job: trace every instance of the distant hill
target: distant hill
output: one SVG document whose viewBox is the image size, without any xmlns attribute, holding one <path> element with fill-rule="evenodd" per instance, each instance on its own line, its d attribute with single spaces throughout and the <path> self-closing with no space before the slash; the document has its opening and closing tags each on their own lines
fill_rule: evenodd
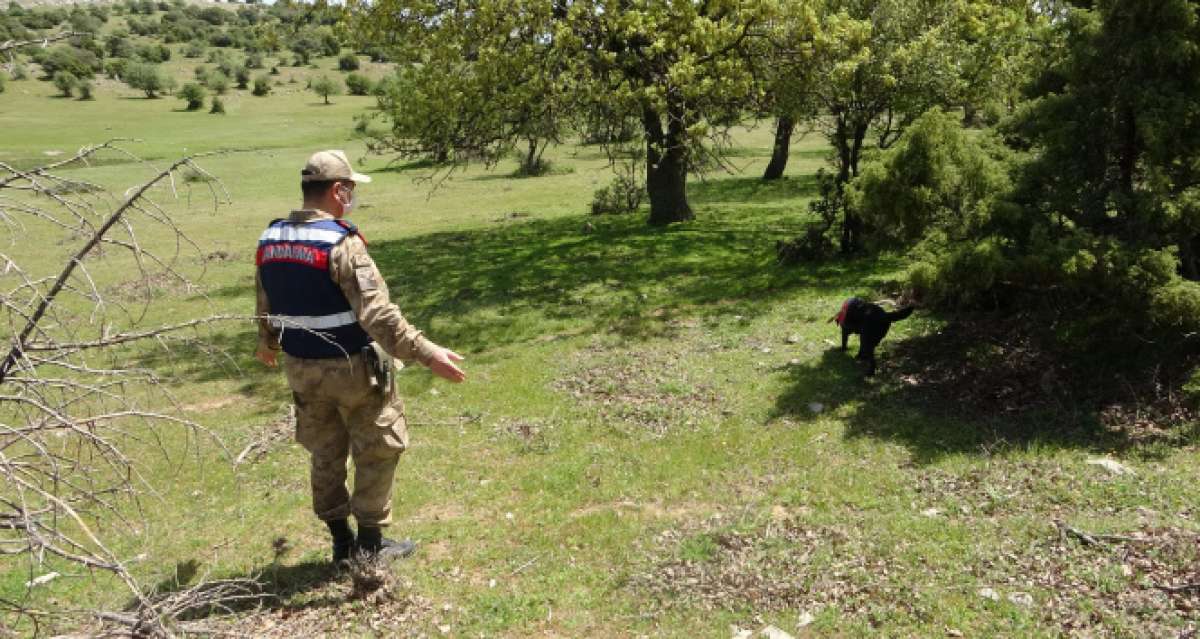
<svg viewBox="0 0 1200 639">
<path fill-rule="evenodd" d="M 11 2 L 24 7 L 53 6 L 69 6 L 73 4 L 118 4 L 117 0 L 10 0 L 7 2 L 0 2 L 5 8 Z M 247 4 L 243 2 L 231 1 L 226 3 L 213 0 L 184 0 L 190 4 L 204 5 L 219 4 Z"/>
</svg>

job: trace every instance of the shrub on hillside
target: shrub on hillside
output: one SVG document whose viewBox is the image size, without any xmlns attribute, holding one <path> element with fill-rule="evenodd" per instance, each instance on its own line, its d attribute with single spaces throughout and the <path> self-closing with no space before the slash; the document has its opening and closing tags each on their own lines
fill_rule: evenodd
<svg viewBox="0 0 1200 639">
<path fill-rule="evenodd" d="M 624 174 L 616 176 L 610 184 L 595 191 L 590 207 L 590 211 L 593 215 L 616 214 L 622 214 L 635 212 L 641 204 L 645 193 L 645 187 L 634 177 L 633 170 Z"/>
<path fill-rule="evenodd" d="M 122 78 L 126 67 L 130 62 L 126 59 L 110 59 L 105 62 L 104 67 L 105 75 L 110 79 L 118 80 Z"/>
<path fill-rule="evenodd" d="M 271 90 L 271 82 L 269 76 L 261 75 L 254 79 L 254 85 L 252 91 L 252 95 L 260 97 L 267 96 Z"/>
<path fill-rule="evenodd" d="M 218 114 L 225 115 L 225 109 L 222 100 L 218 97 L 214 97 L 212 101 L 212 105 L 209 114 Z"/>
<path fill-rule="evenodd" d="M 89 101 L 94 99 L 94 88 L 90 80 L 84 79 L 79 79 L 76 85 L 77 90 L 79 94 L 79 100 Z"/>
<path fill-rule="evenodd" d="M 124 81 L 131 87 L 143 91 L 148 99 L 154 99 L 161 93 L 170 91 L 175 85 L 175 80 L 171 77 L 159 66 L 143 63 L 135 63 L 125 66 Z"/>
<path fill-rule="evenodd" d="M 205 43 L 203 41 L 193 40 L 184 47 L 183 54 L 185 58 L 199 58 L 204 56 L 207 48 Z"/>
<path fill-rule="evenodd" d="M 230 86 L 230 78 L 221 71 L 215 71 L 208 74 L 204 84 L 217 95 L 224 95 L 228 90 Z"/>
<path fill-rule="evenodd" d="M 177 93 L 178 97 L 186 101 L 186 111 L 195 111 L 203 107 L 203 102 L 207 96 L 207 92 L 204 87 L 194 82 L 190 82 L 183 85 Z"/>
<path fill-rule="evenodd" d="M 16 81 L 28 79 L 28 71 L 26 66 L 18 62 L 13 65 L 10 74 L 11 79 Z"/>
<path fill-rule="evenodd" d="M 102 69 L 102 65 L 98 57 L 90 51 L 67 45 L 60 45 L 44 51 L 44 55 L 35 57 L 41 66 L 47 79 L 51 79 L 60 71 L 68 72 L 76 77 L 90 77 Z"/>
<path fill-rule="evenodd" d="M 75 88 L 78 83 L 78 77 L 67 71 L 58 71 L 53 78 L 53 83 L 63 97 L 71 97 Z"/>
<path fill-rule="evenodd" d="M 240 90 L 244 90 L 248 88 L 251 77 L 250 69 L 244 65 L 236 69 L 235 72 L 236 87 Z"/>
<path fill-rule="evenodd" d="M 362 96 L 369 95 L 373 88 L 373 83 L 367 76 L 357 73 L 349 73 L 345 79 L 345 84 L 350 95 Z"/>
<path fill-rule="evenodd" d="M 360 65 L 358 58 L 354 53 L 348 52 L 340 57 L 338 61 L 338 66 L 339 70 L 347 72 L 351 71 L 355 71 L 359 69 Z"/>
<path fill-rule="evenodd" d="M 137 47 L 137 56 L 141 61 L 149 63 L 163 63 L 169 61 L 171 57 L 171 49 L 162 44 L 146 44 Z"/>
</svg>

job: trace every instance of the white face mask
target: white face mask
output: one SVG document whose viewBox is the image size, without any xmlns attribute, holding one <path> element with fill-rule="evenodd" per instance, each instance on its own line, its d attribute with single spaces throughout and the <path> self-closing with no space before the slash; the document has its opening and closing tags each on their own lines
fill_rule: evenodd
<svg viewBox="0 0 1200 639">
<path fill-rule="evenodd" d="M 345 198 L 346 189 L 341 190 L 345 199 L 339 199 L 343 206 L 343 214 L 348 214 L 356 208 L 358 201 L 357 196 L 353 190 L 349 191 L 349 196 Z"/>
</svg>

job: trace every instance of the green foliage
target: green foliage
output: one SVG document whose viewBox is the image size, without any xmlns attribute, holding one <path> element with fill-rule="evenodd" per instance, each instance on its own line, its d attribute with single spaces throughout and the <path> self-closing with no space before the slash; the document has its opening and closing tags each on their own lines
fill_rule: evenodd
<svg viewBox="0 0 1200 639">
<path fill-rule="evenodd" d="M 137 47 L 137 57 L 144 62 L 158 64 L 169 61 L 171 57 L 171 52 L 170 48 L 162 44 L 145 44 Z"/>
<path fill-rule="evenodd" d="M 702 3 L 643 3 L 633 6 L 596 0 L 516 6 L 506 0 L 477 2 L 472 11 L 457 11 L 453 6 L 398 0 L 386 0 L 359 6 L 352 25 L 366 36 L 368 46 L 383 46 L 398 63 L 396 78 L 380 94 L 380 114 L 390 123 L 390 133 L 373 141 L 374 148 L 408 156 L 494 163 L 535 138 L 541 144 L 557 142 L 572 119 L 641 123 L 650 175 L 647 180 L 653 223 L 668 223 L 692 217 L 685 188 L 688 170 L 723 147 L 725 129 L 740 120 L 756 97 L 755 67 L 766 62 L 755 44 L 769 37 L 781 3 L 770 0 L 723 3 L 718 11 Z"/>
<path fill-rule="evenodd" d="M 199 58 L 205 55 L 207 47 L 205 42 L 197 40 L 192 40 L 184 47 L 183 52 L 184 57 L 189 58 Z"/>
<path fill-rule="evenodd" d="M 0 73 L 0 94 L 4 93 L 6 87 L 8 76 L 4 73 Z"/>
<path fill-rule="evenodd" d="M 28 70 L 25 65 L 18 61 L 13 64 L 12 69 L 10 73 L 11 79 L 15 81 L 28 79 Z"/>
<path fill-rule="evenodd" d="M 252 95 L 260 97 L 267 96 L 271 90 L 271 84 L 270 77 L 266 75 L 262 75 L 255 77 L 252 91 Z"/>
<path fill-rule="evenodd" d="M 207 92 L 205 88 L 199 84 L 194 82 L 190 82 L 183 85 L 178 91 L 177 96 L 186 101 L 186 110 L 191 111 L 195 111 L 203 107 L 204 100 L 207 96 Z"/>
<path fill-rule="evenodd" d="M 208 73 L 204 81 L 205 85 L 209 89 L 216 95 L 224 95 L 228 90 L 231 84 L 228 76 L 223 71 L 213 71 Z"/>
<path fill-rule="evenodd" d="M 118 31 L 112 33 L 105 37 L 104 44 L 106 54 L 110 57 L 117 57 L 126 58 L 131 57 L 135 54 L 135 50 L 127 32 L 123 31 Z"/>
<path fill-rule="evenodd" d="M 631 163 L 626 166 L 609 184 L 595 191 L 590 207 L 591 214 L 596 215 L 621 214 L 636 212 L 642 203 L 645 196 L 645 186 L 637 180 L 637 165 Z"/>
<path fill-rule="evenodd" d="M 346 72 L 358 70 L 361 67 L 357 56 L 351 52 L 347 52 L 338 59 L 338 66 L 339 70 Z"/>
<path fill-rule="evenodd" d="M 209 114 L 219 114 L 223 115 L 226 113 L 223 102 L 220 98 L 214 96 Z"/>
<path fill-rule="evenodd" d="M 63 97 L 71 97 L 79 81 L 75 75 L 67 71 L 57 71 L 53 78 L 53 83 Z"/>
<path fill-rule="evenodd" d="M 371 94 L 374 86 L 370 78 L 362 74 L 356 73 L 349 73 L 345 79 L 345 84 L 350 95 L 363 96 Z"/>
<path fill-rule="evenodd" d="M 311 81 L 309 88 L 315 93 L 323 98 L 325 104 L 330 104 L 329 97 L 333 95 L 340 95 L 343 90 L 343 86 L 340 80 L 323 75 Z"/>
<path fill-rule="evenodd" d="M 46 78 L 51 79 L 60 72 L 66 72 L 78 78 L 83 77 L 92 77 L 94 73 L 101 70 L 102 66 L 98 57 L 90 51 L 69 45 L 58 45 L 46 51 L 44 55 L 36 59 L 41 66 Z"/>
<path fill-rule="evenodd" d="M 126 67 L 129 63 L 129 60 L 122 58 L 106 60 L 104 64 L 104 71 L 106 76 L 110 79 L 120 79 L 123 75 Z"/>
<path fill-rule="evenodd" d="M 234 75 L 236 82 L 236 86 L 239 90 L 243 90 L 247 89 L 251 78 L 251 74 L 250 69 L 246 66 L 240 66 L 235 69 Z"/>
<path fill-rule="evenodd" d="M 175 80 L 164 71 L 160 66 L 143 63 L 131 63 L 126 66 L 123 78 L 129 87 L 143 91 L 148 99 L 156 98 L 161 93 L 170 91 L 175 85 Z"/>
<path fill-rule="evenodd" d="M 87 101 L 94 100 L 94 88 L 92 82 L 87 79 L 79 79 L 76 85 L 79 95 L 79 100 Z"/>
<path fill-rule="evenodd" d="M 1010 188 L 1003 148 L 996 142 L 984 149 L 985 140 L 971 139 L 962 129 L 959 118 L 935 109 L 916 120 L 896 145 L 882 155 L 879 161 L 866 168 L 847 192 L 849 208 L 863 219 L 870 231 L 869 239 L 877 244 L 907 246 L 935 236 L 940 241 L 957 242 L 976 236 L 991 219 L 991 211 L 995 198 Z"/>
</svg>

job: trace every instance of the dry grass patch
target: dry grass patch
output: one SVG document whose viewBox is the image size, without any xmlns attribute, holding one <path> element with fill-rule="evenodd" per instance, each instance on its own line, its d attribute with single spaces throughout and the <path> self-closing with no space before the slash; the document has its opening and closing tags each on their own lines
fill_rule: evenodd
<svg viewBox="0 0 1200 639">
<path fill-rule="evenodd" d="M 555 388 L 594 409 L 604 421 L 633 427 L 660 436 L 681 427 L 688 428 L 717 415 L 725 400 L 712 383 L 713 373 L 711 366 L 689 365 L 686 340 L 678 340 L 670 346 L 647 345 L 637 349 L 612 350 L 601 346 L 591 346 L 575 353 L 563 376 L 554 384 Z"/>
</svg>

